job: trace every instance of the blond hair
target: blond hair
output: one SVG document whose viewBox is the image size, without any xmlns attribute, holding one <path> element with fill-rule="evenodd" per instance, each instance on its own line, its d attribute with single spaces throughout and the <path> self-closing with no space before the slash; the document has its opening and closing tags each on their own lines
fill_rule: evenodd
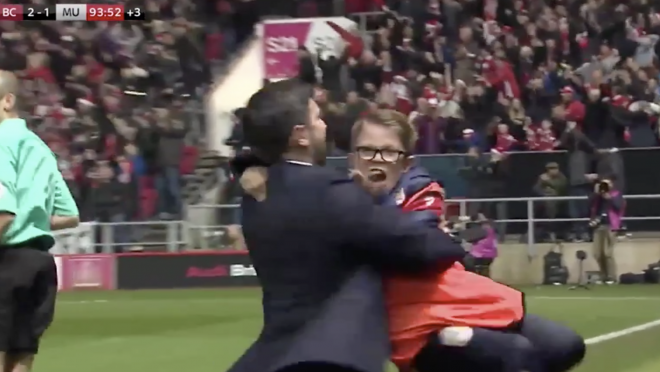
<svg viewBox="0 0 660 372">
<path fill-rule="evenodd" d="M 397 130 L 399 138 L 404 148 L 404 151 L 408 153 L 412 153 L 415 147 L 418 137 L 416 130 L 405 115 L 395 110 L 389 109 L 380 109 L 369 113 L 356 122 L 352 128 L 351 133 L 351 140 L 353 144 L 361 133 L 365 124 L 373 124 L 395 129 Z"/>
</svg>

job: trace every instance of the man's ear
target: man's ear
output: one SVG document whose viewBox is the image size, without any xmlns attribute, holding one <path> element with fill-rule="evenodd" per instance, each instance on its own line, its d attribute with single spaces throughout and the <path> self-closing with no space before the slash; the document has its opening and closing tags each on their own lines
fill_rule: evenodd
<svg viewBox="0 0 660 372">
<path fill-rule="evenodd" d="M 292 139 L 295 145 L 297 146 L 304 147 L 308 147 L 310 144 L 307 134 L 307 128 L 303 125 L 297 125 L 293 127 L 292 135 Z"/>
<path fill-rule="evenodd" d="M 347 159 L 348 167 L 349 169 L 353 169 L 355 166 L 355 160 L 356 160 L 355 156 L 356 156 L 354 152 L 351 152 L 347 154 Z"/>
</svg>

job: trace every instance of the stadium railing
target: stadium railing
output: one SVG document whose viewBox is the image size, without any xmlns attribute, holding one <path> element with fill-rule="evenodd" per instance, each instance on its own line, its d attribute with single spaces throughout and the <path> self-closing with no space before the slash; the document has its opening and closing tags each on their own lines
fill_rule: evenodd
<svg viewBox="0 0 660 372">
<path fill-rule="evenodd" d="M 516 218 L 497 219 L 492 218 L 493 222 L 507 224 L 517 224 L 521 225 L 529 251 L 533 254 L 536 232 L 539 223 L 555 223 L 583 221 L 589 221 L 588 217 L 578 218 L 540 218 L 538 212 L 546 202 L 553 201 L 557 202 L 586 201 L 588 197 L 567 197 L 536 197 L 502 198 L 458 199 L 447 199 L 448 210 L 454 209 L 457 215 L 464 216 L 468 214 L 469 204 L 474 203 L 524 203 L 526 213 L 519 215 L 508 215 Z M 217 205 L 211 204 L 200 204 L 189 207 L 195 209 L 212 209 L 216 211 L 216 215 L 220 221 L 226 221 L 228 217 L 236 215 L 240 206 L 236 204 Z M 215 225 L 199 226 L 189 226 L 189 236 L 191 237 L 195 234 L 203 239 L 204 236 L 213 236 L 213 231 L 219 231 L 227 226 L 221 223 L 216 223 Z M 622 220 L 629 225 L 637 221 L 660 221 L 660 213 L 659 215 L 635 216 L 625 215 Z M 641 201 L 660 200 L 660 194 L 648 194 L 646 195 L 624 195 L 626 203 L 637 200 Z M 197 245 L 208 249 L 213 247 L 204 241 Z M 652 229 L 642 231 L 658 231 Z M 455 205 L 459 208 L 451 208 Z"/>
<path fill-rule="evenodd" d="M 216 211 L 217 220 L 204 225 L 192 223 L 186 220 L 174 221 L 153 221 L 117 223 L 85 222 L 76 228 L 57 231 L 53 233 L 56 243 L 51 252 L 57 254 L 80 254 L 125 252 L 138 248 L 142 251 L 178 252 L 192 250 L 210 250 L 227 249 L 231 245 L 225 243 L 229 236 L 228 227 L 237 225 L 237 215 L 240 211 L 237 204 L 220 205 L 210 204 L 189 205 L 193 209 L 211 209 Z M 457 205 L 457 215 L 467 215 L 469 203 L 525 203 L 527 215 L 504 219 L 494 219 L 494 223 L 521 224 L 525 226 L 525 243 L 532 254 L 535 242 L 535 231 L 539 223 L 557 223 L 589 220 L 586 216 L 582 218 L 538 218 L 537 207 L 549 201 L 564 202 L 588 199 L 584 197 L 529 197 L 522 198 L 447 199 L 448 206 Z M 653 216 L 624 216 L 623 221 L 629 224 L 639 221 L 660 221 L 660 215 Z M 660 199 L 660 193 L 649 195 L 625 195 L 626 201 Z"/>
<path fill-rule="evenodd" d="M 114 222 L 110 223 L 98 222 L 83 222 L 77 228 L 60 230 L 52 232 L 56 244 L 49 250 L 53 254 L 83 254 L 106 253 L 118 253 L 139 250 L 139 251 L 176 252 L 185 250 L 188 245 L 187 233 L 189 228 L 187 223 L 183 221 L 132 221 L 130 222 Z"/>
</svg>

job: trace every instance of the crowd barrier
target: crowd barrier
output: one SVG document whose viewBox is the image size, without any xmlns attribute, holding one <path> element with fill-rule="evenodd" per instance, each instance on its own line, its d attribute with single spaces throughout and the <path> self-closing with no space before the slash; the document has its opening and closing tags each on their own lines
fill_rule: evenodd
<svg viewBox="0 0 660 372">
<path fill-rule="evenodd" d="M 465 216 L 470 214 L 471 207 L 474 203 L 491 220 L 501 225 L 506 225 L 505 233 L 525 236 L 527 244 L 532 248 L 539 224 L 561 224 L 565 225 L 562 229 L 571 230 L 571 224 L 580 221 L 585 222 L 589 220 L 588 215 L 590 207 L 586 204 L 588 197 L 570 196 L 566 197 L 527 197 L 467 199 L 455 198 L 446 200 L 448 214 Z M 647 195 L 624 195 L 626 203 L 623 219 L 629 232 L 653 232 L 660 231 L 660 209 L 635 209 L 630 206 L 656 205 L 660 199 L 660 194 L 649 194 Z M 228 205 L 201 204 L 188 206 L 192 209 L 216 209 L 216 221 L 205 226 L 198 226 L 194 228 L 201 231 L 211 231 L 219 229 L 227 220 L 226 216 L 234 215 L 239 205 Z M 569 204 L 574 201 L 580 201 L 585 205 L 581 208 L 584 212 L 584 216 L 580 218 L 573 218 L 568 215 Z M 543 218 L 544 209 L 547 202 L 555 201 L 558 212 L 556 218 Z"/>
<path fill-rule="evenodd" d="M 554 151 L 550 152 L 510 152 L 504 162 L 503 173 L 498 180 L 500 184 L 496 192 L 486 194 L 491 197 L 514 198 L 524 201 L 524 198 L 537 196 L 532 189 L 540 174 L 544 172 L 546 164 L 553 162 L 557 163 L 564 174 L 569 175 L 568 163 L 569 157 L 567 151 Z M 639 148 L 621 149 L 612 155 L 618 167 L 624 169 L 620 180 L 624 185 L 623 192 L 627 195 L 645 195 L 660 193 L 660 172 L 655 172 L 653 164 L 660 164 L 660 148 Z M 442 181 L 448 198 L 457 198 L 468 197 L 469 183 L 462 175 L 461 169 L 466 168 L 468 156 L 464 154 L 444 154 L 442 155 L 421 155 L 416 157 L 419 164 L 429 171 L 433 178 Z M 626 215 L 631 216 L 647 216 L 656 215 L 660 209 L 660 199 L 632 200 L 626 207 Z M 660 231 L 660 220 L 635 221 L 628 227 L 634 230 L 653 231 Z M 522 203 L 509 203 L 508 214 L 522 219 L 526 214 L 526 205 Z M 342 157 L 328 158 L 328 165 L 345 171 L 347 166 L 346 158 Z M 482 182 L 483 186 L 488 182 Z"/>
<path fill-rule="evenodd" d="M 236 218 L 238 205 L 209 205 L 202 204 L 188 206 L 189 210 L 200 209 L 217 209 L 216 213 L 207 213 L 213 218 L 201 224 L 188 220 L 176 221 L 152 221 L 113 223 L 86 222 L 74 229 L 61 230 L 54 233 L 56 243 L 50 252 L 54 254 L 70 254 L 119 253 L 134 249 L 172 253 L 198 249 L 204 250 L 234 248 L 229 242 L 229 225 L 239 224 Z M 580 218 L 571 218 L 560 212 L 556 218 L 543 218 L 544 203 L 551 201 L 558 203 L 560 209 L 566 210 L 570 202 L 580 200 L 585 201 L 587 197 L 529 197 L 520 198 L 447 199 L 447 210 L 453 215 L 469 215 L 470 204 L 477 203 L 494 212 L 505 212 L 501 215 L 495 213 L 486 215 L 501 227 L 507 235 L 516 234 L 523 236 L 530 251 L 534 247 L 536 232 L 540 224 L 564 224 L 563 229 L 570 230 L 572 224 L 578 221 L 587 222 L 587 216 Z M 660 194 L 649 195 L 625 195 L 626 205 L 624 219 L 628 232 L 656 232 L 660 230 L 653 228 L 660 220 L 660 208 L 642 216 L 630 210 L 630 205 L 654 204 L 660 198 Z M 496 208 L 504 205 L 507 208 Z"/>
<path fill-rule="evenodd" d="M 78 254 L 115 253 L 132 250 L 150 250 L 176 252 L 190 248 L 188 236 L 188 231 L 197 229 L 185 221 L 132 221 L 130 222 L 82 222 L 77 228 L 54 231 L 55 245 L 49 250 L 53 254 Z"/>
<path fill-rule="evenodd" d="M 256 273 L 246 252 L 242 251 L 228 252 L 217 251 L 212 252 L 150 253 L 100 254 L 82 254 L 56 255 L 55 259 L 58 273 L 59 291 L 92 290 L 103 290 L 170 289 L 236 287 L 250 287 L 258 285 Z"/>
</svg>

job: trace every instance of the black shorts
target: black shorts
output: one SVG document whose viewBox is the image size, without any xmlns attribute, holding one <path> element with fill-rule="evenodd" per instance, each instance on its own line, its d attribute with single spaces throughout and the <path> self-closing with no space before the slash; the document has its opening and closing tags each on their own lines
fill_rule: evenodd
<svg viewBox="0 0 660 372">
<path fill-rule="evenodd" d="M 55 302 L 57 291 L 57 271 L 54 257 L 47 252 L 29 247 L 0 247 L 0 351 L 11 353 L 37 353 L 40 339 L 52 322 L 54 314 Z"/>
</svg>

